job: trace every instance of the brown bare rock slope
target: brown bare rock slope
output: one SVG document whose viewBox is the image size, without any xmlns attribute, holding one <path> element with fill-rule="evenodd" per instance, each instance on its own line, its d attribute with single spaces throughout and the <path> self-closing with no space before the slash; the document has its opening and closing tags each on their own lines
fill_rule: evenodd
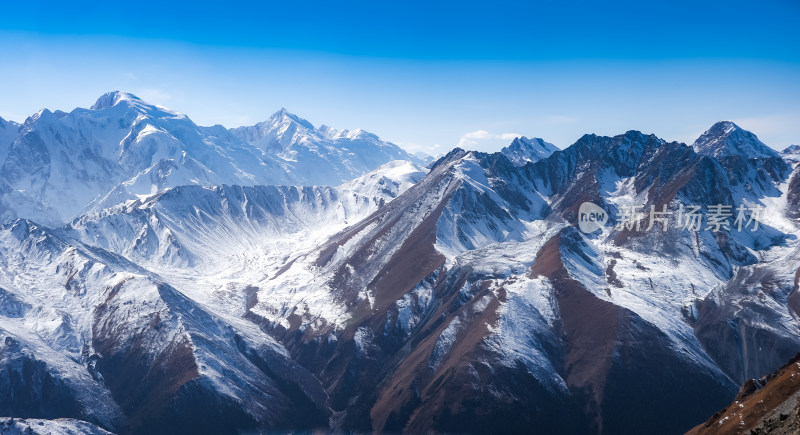
<svg viewBox="0 0 800 435">
<path fill-rule="evenodd" d="M 568 227 L 547 242 L 539 252 L 531 270 L 531 276 L 545 276 L 552 282 L 562 317 L 561 326 L 563 365 L 562 374 L 572 394 L 583 403 L 583 411 L 591 420 L 588 430 L 594 433 L 636 433 L 646 429 L 648 433 L 675 433 L 681 431 L 682 421 L 672 416 L 698 415 L 701 409 L 707 409 L 726 395 L 726 385 L 718 383 L 711 373 L 680 358 L 669 350 L 669 343 L 665 335 L 631 311 L 595 296 L 580 282 L 572 278 L 564 265 L 563 257 L 589 250 L 574 228 Z M 657 407 L 652 397 L 658 397 Z"/>
<path fill-rule="evenodd" d="M 733 403 L 715 414 L 704 423 L 687 432 L 692 435 L 717 434 L 800 434 L 800 353 L 785 365 L 773 373 L 758 379 L 751 379 L 742 386 Z"/>
</svg>

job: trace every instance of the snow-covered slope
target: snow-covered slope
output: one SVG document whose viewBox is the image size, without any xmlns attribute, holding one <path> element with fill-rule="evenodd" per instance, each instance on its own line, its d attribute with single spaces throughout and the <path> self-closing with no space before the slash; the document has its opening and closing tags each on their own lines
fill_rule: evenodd
<svg viewBox="0 0 800 435">
<path fill-rule="evenodd" d="M 158 273 L 183 292 L 204 303 L 227 308 L 230 313 L 241 316 L 245 311 L 246 288 L 255 291 L 262 282 L 276 276 L 287 261 L 297 261 L 305 249 L 312 249 L 337 232 L 383 207 L 425 175 L 425 171 L 408 162 L 391 162 L 360 178 L 338 187 L 222 186 L 207 188 L 199 186 L 182 186 L 173 188 L 142 201 L 134 201 L 77 219 L 64 229 L 65 233 L 78 240 L 122 255 Z M 270 296 L 270 300 L 279 305 L 282 297 L 293 299 L 295 291 L 287 284 Z"/>
<path fill-rule="evenodd" d="M 76 219 L 66 227 L 67 233 L 85 243 L 106 249 L 152 267 L 200 267 L 214 264 L 226 267 L 226 259 L 250 254 L 262 256 L 301 239 L 327 236 L 375 211 L 412 186 L 425 175 L 425 170 L 409 162 L 397 161 L 388 163 L 361 177 L 337 187 L 252 186 L 248 187 L 226 185 L 207 187 L 191 185 L 175 187 L 141 200 L 135 200 Z"/>
<path fill-rule="evenodd" d="M 216 313 L 191 301 L 153 274 L 127 260 L 98 248 L 88 247 L 24 219 L 0 228 L 0 285 L 3 304 L 0 327 L 5 346 L 0 349 L 0 366 L 2 370 L 0 409 L 1 415 L 35 415 L 43 418 L 72 417 L 88 421 L 110 430 L 140 432 L 253 430 L 286 427 L 317 427 L 328 423 L 324 392 L 312 376 L 289 360 L 285 350 L 271 338 L 248 323 Z M 213 417 L 221 412 L 229 416 L 224 421 Z"/>
<path fill-rule="evenodd" d="M 338 184 L 359 176 L 386 162 L 393 160 L 418 160 L 394 144 L 381 140 L 375 135 L 362 130 L 340 130 L 324 125 L 316 128 L 308 121 L 281 109 L 266 120 L 253 126 L 236 128 L 229 130 L 237 137 L 267 154 L 276 156 L 285 162 L 290 171 L 307 185 Z"/>
<path fill-rule="evenodd" d="M 3 434 L 14 435 L 110 435 L 111 433 L 85 421 L 65 418 L 61 418 L 52 420 L 36 419 L 27 419 L 4 417 L 0 417 L 0 430 Z"/>
<path fill-rule="evenodd" d="M 356 193 L 371 198 L 382 198 L 387 202 L 407 190 L 426 176 L 427 170 L 409 161 L 398 160 L 389 162 L 366 174 L 342 184 L 339 189 Z"/>
</svg>

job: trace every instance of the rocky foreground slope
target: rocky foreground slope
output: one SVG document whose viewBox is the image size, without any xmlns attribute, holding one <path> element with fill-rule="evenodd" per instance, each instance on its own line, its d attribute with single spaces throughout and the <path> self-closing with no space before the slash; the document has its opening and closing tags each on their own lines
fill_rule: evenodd
<svg viewBox="0 0 800 435">
<path fill-rule="evenodd" d="M 776 371 L 760 378 L 747 381 L 738 392 L 733 403 L 715 414 L 704 423 L 692 429 L 688 434 L 767 434 L 784 435 L 800 433 L 800 353 Z"/>
</svg>

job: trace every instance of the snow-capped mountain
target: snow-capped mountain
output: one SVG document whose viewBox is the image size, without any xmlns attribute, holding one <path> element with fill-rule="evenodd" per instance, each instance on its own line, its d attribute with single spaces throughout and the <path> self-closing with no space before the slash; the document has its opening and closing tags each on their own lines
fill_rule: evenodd
<svg viewBox="0 0 800 435">
<path fill-rule="evenodd" d="M 190 185 L 171 188 L 143 200 L 134 200 L 75 220 L 64 228 L 70 236 L 87 244 L 117 253 L 155 270 L 165 270 L 201 268 L 205 271 L 214 265 L 230 267 L 223 259 L 238 259 L 251 255 L 263 262 L 266 253 L 272 253 L 282 259 L 299 239 L 313 239 L 329 235 L 370 214 L 410 187 L 425 175 L 425 170 L 409 162 L 397 161 L 388 163 L 365 175 L 338 187 L 257 186 L 247 187 L 226 185 L 210 187 Z"/>
<path fill-rule="evenodd" d="M 535 162 L 547 157 L 554 152 L 559 150 L 556 146 L 547 142 L 540 138 L 529 139 L 523 136 L 514 139 L 510 145 L 502 149 L 501 152 L 516 165 L 520 166 L 530 162 Z"/>
<path fill-rule="evenodd" d="M 324 131 L 319 131 L 309 122 L 288 112 L 283 108 L 272 115 L 267 120 L 252 126 L 235 128 L 230 131 L 247 142 L 257 146 L 262 151 L 277 154 L 290 150 L 293 145 L 308 146 L 313 144 L 314 140 L 325 136 Z"/>
<path fill-rule="evenodd" d="M 326 127 L 315 129 L 299 118 L 283 110 L 253 129 L 266 132 L 258 138 L 275 142 L 246 141 L 221 126 L 199 127 L 183 114 L 149 104 L 130 94 L 113 91 L 100 97 L 90 109 L 76 109 L 69 113 L 44 110 L 27 119 L 22 126 L 4 122 L 0 124 L 0 160 L 4 218 L 19 216 L 27 217 L 52 225 L 69 220 L 89 210 L 98 210 L 181 185 L 336 185 L 361 175 L 393 159 L 414 159 L 398 147 L 360 130 L 340 131 Z"/>
<path fill-rule="evenodd" d="M 533 147 L 546 148 L 544 141 L 520 140 L 494 154 L 455 149 L 424 169 L 408 162 L 391 162 L 336 187 L 220 186 L 186 185 L 171 187 L 85 214 L 52 230 L 22 218 L 0 228 L 0 336 L 7 338 L 0 354 L 0 384 L 16 395 L 42 391 L 41 378 L 57 386 L 59 400 L 37 408 L 36 401 L 0 402 L 0 412 L 36 418 L 73 417 L 106 429 L 136 433 L 183 431 L 309 430 L 367 432 L 522 433 L 533 427 L 551 433 L 675 433 L 690 429 L 732 400 L 741 382 L 773 371 L 800 350 L 800 240 L 798 171 L 774 152 L 755 150 L 754 135 L 719 123 L 690 146 L 634 131 L 612 137 L 585 135 L 570 147 L 538 155 Z M 278 164 L 326 148 L 307 139 L 340 136 L 281 111 L 268 122 L 232 133 L 218 127 L 214 137 L 226 137 L 258 155 L 279 155 Z M 708 229 L 714 204 L 766 208 L 758 226 L 736 231 L 732 214 L 728 228 Z M 608 222 L 589 234 L 578 229 L 580 208 L 588 200 L 608 213 Z M 680 212 L 699 204 L 700 227 L 681 228 Z M 650 210 L 664 212 L 664 218 L 648 230 Z M 639 209 L 626 226 L 615 226 L 633 206 Z M 26 379 L 17 368 L 31 366 L 40 371 Z M 720 144 L 736 153 L 713 151 Z"/>
<path fill-rule="evenodd" d="M 694 142 L 693 147 L 698 154 L 718 157 L 745 156 L 749 158 L 765 158 L 777 156 L 779 153 L 772 149 L 759 140 L 753 133 L 743 129 L 731 121 L 721 121 L 714 124 L 710 129 L 705 132 Z"/>
<path fill-rule="evenodd" d="M 734 195 L 739 198 L 758 202 L 758 198 L 780 196 L 780 192 L 777 188 L 777 181 L 786 179 L 791 170 L 790 163 L 783 159 L 779 153 L 766 145 L 757 138 L 755 134 L 742 129 L 730 121 L 723 121 L 715 124 L 695 141 L 693 147 L 698 154 L 714 157 L 726 170 Z"/>
<path fill-rule="evenodd" d="M 410 160 L 419 162 L 416 157 L 410 155 L 396 145 L 381 140 L 375 135 L 362 130 L 340 130 L 324 125 L 316 128 L 308 121 L 281 109 L 266 120 L 253 126 L 236 128 L 230 130 L 233 135 L 268 154 L 274 155 L 284 160 L 291 171 L 301 177 L 305 183 L 311 185 L 338 184 L 359 176 L 386 162 L 393 160 Z"/>
<path fill-rule="evenodd" d="M 184 115 L 148 104 L 130 94 L 115 92 L 104 95 L 89 109 L 76 109 L 70 113 L 43 111 L 27 119 L 14 141 L 2 168 L 3 178 L 15 189 L 57 211 L 62 219 L 68 219 L 85 210 L 90 203 L 104 199 L 112 191 L 114 202 L 156 192 L 168 186 L 187 184 L 215 185 L 225 183 L 278 183 L 289 180 L 276 164 L 259 160 L 253 150 L 225 137 L 210 139 L 208 134 Z"/>
<path fill-rule="evenodd" d="M 640 200 L 643 206 L 734 203 L 725 169 L 715 159 L 696 154 L 690 147 L 634 132 L 612 138 L 585 136 L 575 145 L 535 164 L 516 167 L 501 154 L 485 155 L 457 150 L 435 164 L 426 178 L 373 215 L 335 236 L 313 254 L 302 254 L 281 266 L 273 281 L 262 283 L 251 316 L 295 350 L 302 363 L 313 368 L 319 359 L 339 361 L 337 372 L 327 367 L 322 381 L 332 393 L 334 409 L 348 409 L 345 427 L 377 431 L 451 430 L 456 431 L 522 430 L 532 424 L 567 431 L 594 430 L 613 433 L 645 427 L 668 432 L 686 429 L 730 399 L 739 381 L 775 367 L 800 348 L 797 313 L 786 305 L 800 260 L 797 255 L 797 226 L 780 218 L 787 210 L 784 204 L 775 219 L 746 237 L 728 231 L 716 234 L 707 231 L 636 234 L 629 231 L 607 231 L 599 238 L 589 238 L 568 225 L 576 222 L 575 210 L 582 201 L 592 200 L 607 207 L 616 217 L 626 201 Z M 281 314 L 289 299 L 275 298 L 277 289 L 288 287 L 315 298 L 315 305 L 304 304 L 288 318 Z M 380 373 L 386 376 L 378 391 L 347 376 L 357 368 L 360 374 Z M 478 410 L 498 409 L 515 414 L 513 423 Z M 649 413 L 644 397 L 659 397 L 659 414 Z M 315 343 L 313 358 L 303 356 L 308 342 Z M 321 347 L 334 332 L 337 345 Z M 770 347 L 769 354 L 741 350 Z M 738 335 L 728 334 L 730 322 L 737 324 Z M 760 265 L 753 251 L 770 260 Z M 762 290 L 771 276 L 768 294 Z"/>
<path fill-rule="evenodd" d="M 791 145 L 782 151 L 781 154 L 784 159 L 792 163 L 800 163 L 800 145 Z"/>
</svg>

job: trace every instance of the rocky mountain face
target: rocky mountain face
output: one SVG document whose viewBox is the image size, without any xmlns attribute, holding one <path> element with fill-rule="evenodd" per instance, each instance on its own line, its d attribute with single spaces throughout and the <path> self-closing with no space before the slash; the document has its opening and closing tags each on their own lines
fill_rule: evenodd
<svg viewBox="0 0 800 435">
<path fill-rule="evenodd" d="M 314 427 L 325 424 L 330 412 L 325 403 L 325 394 L 314 377 L 289 359 L 282 347 L 265 334 L 249 325 L 225 320 L 192 301 L 153 274 L 114 254 L 64 239 L 55 232 L 23 219 L 0 228 L 2 252 L 3 315 L 0 319 L 0 331 L 5 345 L 0 350 L 0 364 L 3 368 L 1 414 L 22 417 L 74 417 L 114 431 L 150 432 L 194 429 L 199 431 L 255 428 L 267 424 L 276 428 Z M 214 416 L 220 412 L 228 416 L 224 422 Z"/>
<path fill-rule="evenodd" d="M 778 181 L 786 178 L 790 171 L 790 163 L 783 159 L 780 154 L 764 144 L 752 133 L 742 129 L 732 122 L 724 121 L 715 124 L 699 138 L 693 145 L 698 154 L 715 157 L 726 170 L 731 184 L 737 196 L 744 197 L 751 196 L 755 198 L 766 196 L 779 196 L 780 192 L 775 186 Z"/>
<path fill-rule="evenodd" d="M 535 427 L 547 433 L 675 433 L 688 430 L 732 401 L 741 383 L 771 373 L 800 350 L 800 245 L 796 203 L 797 169 L 750 134 L 729 123 L 718 123 L 691 147 L 634 131 L 612 137 L 585 135 L 567 149 L 533 153 L 544 141 L 518 139 L 502 152 L 491 154 L 455 149 L 426 168 L 395 161 L 334 188 L 184 184 L 86 213 L 52 229 L 26 219 L 13 220 L 0 229 L 0 391 L 0 414 L 31 418 L 74 417 L 108 430 L 130 433 L 312 430 L 382 432 L 520 433 Z M 364 133 L 334 132 L 281 111 L 265 123 L 227 133 L 250 151 L 301 161 L 348 136 L 360 141 Z M 589 201 L 603 210 L 609 219 L 590 232 L 578 230 L 582 203 Z M 731 206 L 726 226 L 709 228 L 720 216 L 714 205 Z M 688 225 L 688 211 L 695 206 L 700 226 Z"/>
<path fill-rule="evenodd" d="M 30 117 L 20 126 L 0 120 L 0 200 L 3 206 L 0 215 L 7 220 L 13 217 L 27 217 L 54 227 L 89 211 L 96 211 L 180 185 L 214 186 L 223 184 L 252 185 L 336 185 L 366 173 L 391 160 L 415 160 L 400 148 L 364 131 L 340 131 L 327 127 L 315 129 L 305 120 L 281 110 L 264 122 L 253 127 L 229 130 L 220 126 L 199 127 L 183 114 L 149 104 L 130 94 L 118 92 L 102 95 L 90 109 L 76 109 L 69 113 L 44 110 Z"/>
<path fill-rule="evenodd" d="M 784 149 L 781 153 L 782 157 L 787 161 L 791 163 L 796 163 L 800 162 L 800 145 L 792 145 Z"/>
<path fill-rule="evenodd" d="M 787 208 L 789 211 L 789 216 L 794 219 L 800 218 L 800 157 L 796 160 L 788 160 L 794 164 L 794 169 L 787 187 Z"/>
<path fill-rule="evenodd" d="M 774 372 L 757 379 L 752 379 L 743 384 L 732 403 L 724 409 L 716 413 L 704 423 L 693 428 L 688 434 L 792 434 L 800 432 L 800 353 L 786 364 Z"/>
<path fill-rule="evenodd" d="M 529 162 L 535 162 L 547 157 L 560 149 L 540 138 L 529 139 L 523 136 L 514 139 L 508 147 L 504 147 L 501 151 L 511 162 L 517 166 L 522 166 Z"/>
<path fill-rule="evenodd" d="M 716 123 L 696 140 L 693 147 L 698 154 L 706 155 L 718 158 L 721 157 L 748 156 L 750 158 L 767 158 L 777 156 L 778 152 L 772 149 L 759 140 L 755 134 L 741 128 L 731 121 L 721 121 Z"/>
<path fill-rule="evenodd" d="M 323 322 L 317 312 L 293 313 L 299 317 L 275 328 L 277 308 L 259 298 L 249 316 L 280 338 L 305 366 L 334 360 L 338 368 L 319 366 L 337 409 L 348 410 L 342 425 L 365 431 L 516 431 L 535 424 L 562 431 L 628 432 L 647 427 L 649 431 L 672 433 L 684 429 L 732 395 L 738 382 L 786 360 L 800 345 L 796 315 L 786 305 L 793 279 L 778 264 L 798 264 L 795 227 L 779 229 L 765 225 L 753 234 L 666 231 L 653 233 L 613 230 L 589 238 L 570 225 L 580 201 L 595 200 L 617 217 L 623 202 L 640 200 L 644 206 L 733 203 L 727 172 L 716 160 L 696 154 L 691 148 L 634 132 L 612 138 L 586 136 L 569 148 L 541 161 L 518 168 L 504 156 L 455 151 L 435 164 L 425 179 L 372 216 L 336 236 L 320 249 L 313 263 L 292 262 L 285 275 L 315 268 L 323 284 L 306 290 L 328 295 L 337 310 Z M 751 252 L 758 243 L 761 250 L 775 250 L 777 271 L 756 269 L 757 259 Z M 754 269 L 738 273 L 758 276 L 734 291 L 727 284 L 737 280 L 734 272 L 748 266 Z M 332 347 L 329 337 L 343 311 L 349 320 Z M 653 410 L 646 398 L 659 396 L 659 411 Z M 279 275 L 267 288 L 287 286 Z M 770 296 L 760 289 L 769 275 Z M 767 356 L 747 348 L 771 348 Z M 753 299 L 761 300 L 758 312 L 751 312 Z M 713 306 L 723 292 L 727 305 Z M 372 375 L 383 379 L 376 393 Z M 734 322 L 738 335 L 727 332 Z M 512 412 L 514 420 L 501 417 Z"/>
</svg>

